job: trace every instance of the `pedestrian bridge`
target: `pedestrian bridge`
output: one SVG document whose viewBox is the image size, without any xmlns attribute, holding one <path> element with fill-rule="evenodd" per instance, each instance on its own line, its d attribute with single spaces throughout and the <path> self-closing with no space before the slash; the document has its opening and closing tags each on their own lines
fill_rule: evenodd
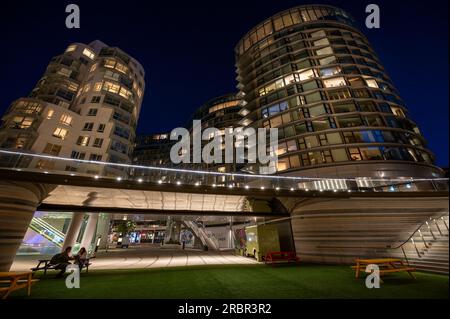
<svg viewBox="0 0 450 319">
<path fill-rule="evenodd" d="M 225 173 L 168 167 L 152 167 L 74 159 L 12 150 L 0 149 L 0 245 L 0 271 L 9 269 L 16 251 L 36 210 L 50 211 L 122 213 L 182 215 L 231 216 L 260 216 L 269 218 L 264 220 L 285 218 L 291 220 L 293 237 L 296 247 L 307 247 L 310 253 L 325 245 L 342 245 L 338 256 L 334 256 L 338 250 L 334 249 L 333 258 L 340 258 L 351 243 L 357 243 L 359 252 L 372 245 L 390 246 L 403 240 L 428 218 L 439 216 L 448 211 L 448 178 L 414 178 L 406 176 L 399 178 L 347 177 L 343 176 L 323 177 L 255 175 L 240 173 Z M 312 261 L 326 261 L 322 255 L 316 255 Z"/>
</svg>

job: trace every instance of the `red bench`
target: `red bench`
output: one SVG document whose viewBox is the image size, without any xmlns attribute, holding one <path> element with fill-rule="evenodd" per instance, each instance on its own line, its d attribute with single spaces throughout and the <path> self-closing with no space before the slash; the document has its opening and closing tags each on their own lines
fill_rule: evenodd
<svg viewBox="0 0 450 319">
<path fill-rule="evenodd" d="M 266 254 L 265 259 L 265 264 L 271 264 L 273 265 L 277 263 L 284 263 L 282 262 L 291 263 L 289 262 L 295 263 L 299 262 L 299 259 L 295 252 L 290 251 L 292 252 L 270 252 Z"/>
</svg>

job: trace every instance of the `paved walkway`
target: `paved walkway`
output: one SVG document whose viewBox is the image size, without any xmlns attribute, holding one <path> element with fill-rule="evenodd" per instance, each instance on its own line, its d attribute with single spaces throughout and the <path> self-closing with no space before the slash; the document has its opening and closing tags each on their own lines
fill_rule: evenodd
<svg viewBox="0 0 450 319">
<path fill-rule="evenodd" d="M 131 248 L 127 249 L 116 249 L 98 253 L 96 258 L 92 259 L 92 264 L 89 270 L 104 269 L 125 269 L 148 268 L 175 267 L 180 266 L 203 265 L 232 264 L 256 264 L 257 262 L 253 259 L 240 256 L 235 256 L 232 251 L 203 251 L 187 249 L 183 250 L 156 248 Z M 17 256 L 11 268 L 11 271 L 24 271 L 36 266 L 38 259 L 46 258 L 48 256 Z"/>
</svg>

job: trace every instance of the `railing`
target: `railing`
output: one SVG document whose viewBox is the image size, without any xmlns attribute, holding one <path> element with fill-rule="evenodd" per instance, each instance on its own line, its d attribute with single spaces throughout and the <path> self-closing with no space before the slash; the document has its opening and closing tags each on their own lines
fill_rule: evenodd
<svg viewBox="0 0 450 319">
<path fill-rule="evenodd" d="M 170 167 L 165 167 L 134 165 L 68 158 L 44 154 L 38 154 L 14 150 L 0 149 L 0 169 L 5 169 L 30 172 L 76 176 L 83 176 L 96 179 L 100 178 L 109 178 L 119 180 L 126 180 L 141 183 L 145 182 L 150 183 L 199 186 L 223 187 L 249 189 L 295 190 L 329 192 L 403 192 L 426 191 L 448 191 L 448 178 L 414 178 L 410 177 L 392 178 L 357 177 L 356 178 L 288 176 L 274 175 L 260 175 L 244 173 L 226 173 L 188 169 L 181 169 Z"/>
<path fill-rule="evenodd" d="M 219 246 L 218 241 L 214 241 L 215 237 L 211 234 L 210 234 L 202 228 L 198 226 L 195 222 L 191 221 L 184 221 L 184 224 L 194 232 L 197 237 L 201 240 L 203 244 L 214 250 L 219 250 Z"/>
<path fill-rule="evenodd" d="M 61 232 L 49 224 L 39 218 L 33 218 L 29 226 L 30 228 L 38 233 L 48 240 L 60 247 L 62 247 L 65 236 L 65 234 Z"/>
<path fill-rule="evenodd" d="M 449 212 L 436 218 L 431 218 L 420 225 L 412 235 L 405 241 L 400 245 L 391 249 L 396 249 L 401 248 L 404 255 L 407 260 L 408 260 L 404 247 L 410 242 L 414 248 L 418 258 L 422 258 L 423 254 L 425 250 L 430 248 L 432 242 L 427 241 L 427 237 L 431 237 L 434 241 L 440 238 L 445 236 L 445 228 L 448 235 L 449 229 L 446 219 L 448 220 Z M 433 223 L 437 230 L 439 234 L 435 234 L 433 230 Z M 413 239 L 418 237 L 420 238 L 420 243 Z"/>
</svg>

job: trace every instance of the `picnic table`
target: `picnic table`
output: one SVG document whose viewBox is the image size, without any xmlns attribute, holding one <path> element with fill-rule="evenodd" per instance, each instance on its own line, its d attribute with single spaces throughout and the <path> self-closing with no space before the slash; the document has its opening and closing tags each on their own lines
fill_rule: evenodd
<svg viewBox="0 0 450 319">
<path fill-rule="evenodd" d="M 295 263 L 299 262 L 299 259 L 295 252 L 289 251 L 291 252 L 268 252 L 265 257 L 265 264 L 270 264 L 274 265 L 277 263 L 282 262 L 291 263 Z"/>
<path fill-rule="evenodd" d="M 46 276 L 47 272 L 47 270 L 52 269 L 57 269 L 55 268 L 59 265 L 57 264 L 50 264 L 51 259 L 39 259 L 36 267 L 30 269 L 34 272 L 40 270 L 44 270 L 44 276 Z M 86 259 L 85 265 L 84 263 L 82 267 L 86 269 L 86 273 L 88 273 L 89 269 L 89 266 L 93 263 L 90 263 L 90 259 Z"/>
<path fill-rule="evenodd" d="M 413 279 L 417 279 L 416 278 L 413 273 L 416 270 L 408 265 L 405 265 L 402 259 L 392 258 L 381 258 L 377 259 L 355 259 L 356 266 L 352 266 L 355 270 L 355 277 L 358 279 L 361 271 L 365 272 L 367 265 L 372 264 L 378 265 L 380 269 L 380 276 L 388 273 L 407 272 Z"/>
<path fill-rule="evenodd" d="M 33 274 L 30 270 L 26 272 L 0 272 L 0 282 L 3 286 L 0 286 L 0 293 L 3 293 L 2 299 L 6 299 L 11 292 L 19 289 L 26 288 L 28 289 L 28 296 L 32 295 L 31 294 L 31 284 L 39 280 L 31 278 Z"/>
</svg>

